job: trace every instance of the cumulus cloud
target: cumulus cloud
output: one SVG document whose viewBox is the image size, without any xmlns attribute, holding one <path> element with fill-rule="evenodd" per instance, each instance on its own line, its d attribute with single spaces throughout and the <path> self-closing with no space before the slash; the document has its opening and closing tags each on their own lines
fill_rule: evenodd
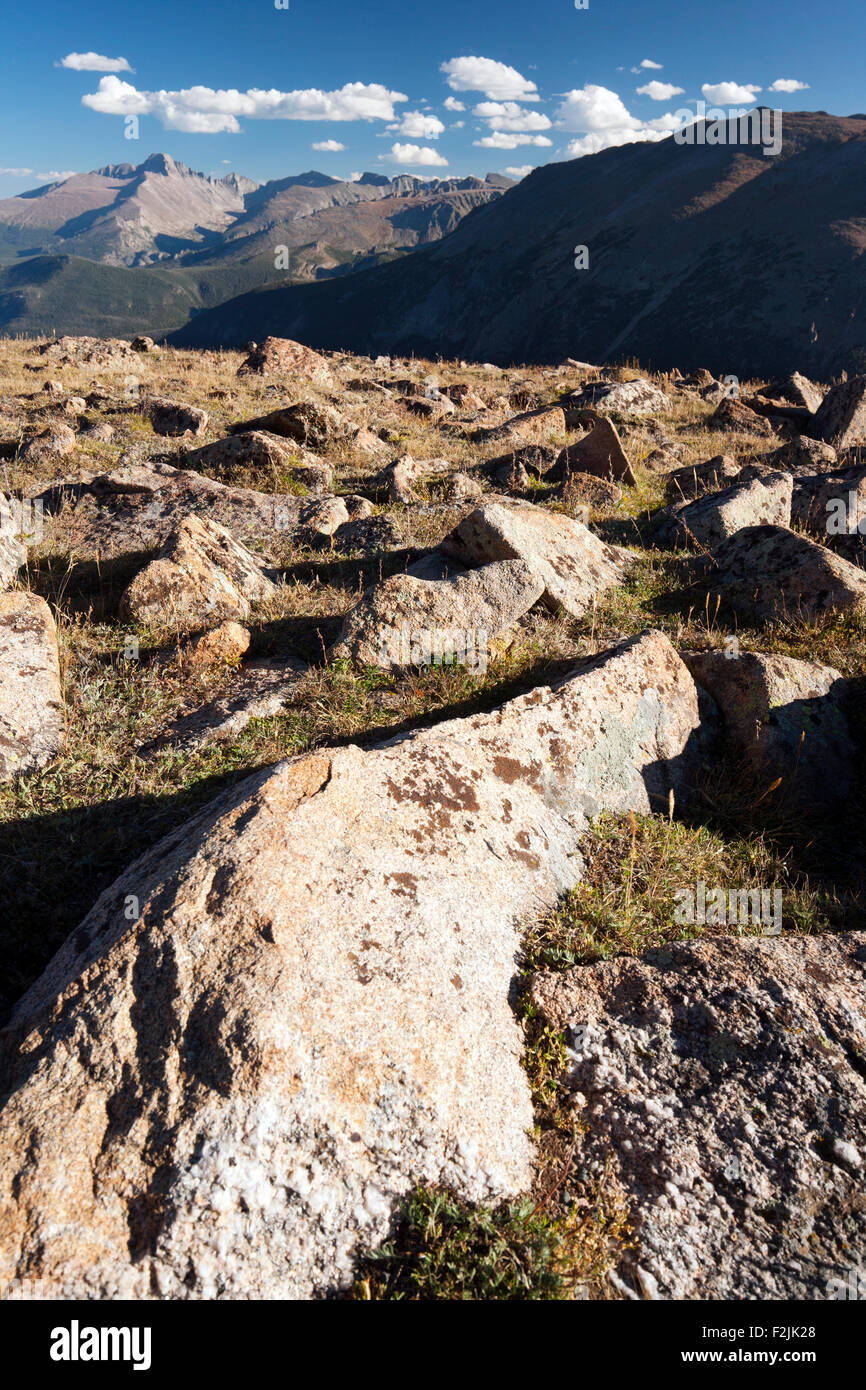
<svg viewBox="0 0 866 1390">
<path fill-rule="evenodd" d="M 771 92 L 777 92 L 792 93 L 801 90 L 805 90 L 809 88 L 809 84 L 800 81 L 795 79 L 776 79 L 770 86 L 768 90 Z"/>
<path fill-rule="evenodd" d="M 312 149 L 319 152 L 340 152 L 346 149 L 345 145 L 333 139 L 312 143 Z"/>
<path fill-rule="evenodd" d="M 176 91 L 141 91 L 114 76 L 107 76 L 100 80 L 97 92 L 84 95 L 82 104 L 99 113 L 119 116 L 152 114 L 158 117 L 166 128 L 192 133 L 238 132 L 240 128 L 237 118 L 333 121 L 395 120 L 394 104 L 409 100 L 405 94 L 390 91 L 380 84 L 348 83 L 338 90 L 303 89 L 291 91 L 251 89 L 245 92 L 197 86 Z"/>
<path fill-rule="evenodd" d="M 629 143 L 661 140 L 681 123 L 676 117 L 668 116 L 645 122 L 631 115 L 620 97 L 610 89 L 594 84 L 588 84 L 583 88 L 569 91 L 555 114 L 556 125 L 563 130 L 579 132 L 579 137 L 568 143 L 567 152 L 570 157 L 578 157 L 611 147 Z"/>
<path fill-rule="evenodd" d="M 451 95 L 444 100 L 444 109 L 454 112 L 464 112 L 466 108 L 464 103 L 453 97 Z"/>
<path fill-rule="evenodd" d="M 522 133 L 510 133 L 495 131 L 491 134 L 473 142 L 474 146 L 486 148 L 505 149 L 513 149 L 520 145 L 551 146 L 553 142 L 545 136 Z"/>
<path fill-rule="evenodd" d="M 402 117 L 398 123 L 387 126 L 387 131 L 406 136 L 415 139 L 437 138 L 445 129 L 444 124 L 435 116 L 425 114 L 419 111 L 408 111 Z"/>
<path fill-rule="evenodd" d="M 393 145 L 389 153 L 377 158 L 393 163 L 416 166 L 447 166 L 448 160 L 437 151 L 431 147 L 420 146 L 416 144 L 403 144 L 398 142 Z"/>
<path fill-rule="evenodd" d="M 547 116 L 537 110 L 527 111 L 515 102 L 506 102 L 488 101 L 479 103 L 473 108 L 474 114 L 485 121 L 491 129 L 497 129 L 505 131 L 542 131 L 550 128 L 551 122 Z"/>
<path fill-rule="evenodd" d="M 756 93 L 762 91 L 761 87 L 753 84 L 740 85 L 734 82 L 729 81 L 716 84 L 706 83 L 702 85 L 701 90 L 704 97 L 714 105 L 722 106 L 743 103 L 751 103 Z"/>
<path fill-rule="evenodd" d="M 686 89 L 667 83 L 653 80 L 648 83 L 636 89 L 637 94 L 646 96 L 655 101 L 669 101 L 673 96 L 683 94 Z"/>
<path fill-rule="evenodd" d="M 78 71 L 88 71 L 108 73 L 127 72 L 134 71 L 124 57 L 110 58 L 90 51 L 85 53 L 71 52 L 59 61 L 61 67 Z"/>
<path fill-rule="evenodd" d="M 23 177 L 34 175 L 34 170 L 30 168 L 0 167 L 0 175 L 6 176 Z"/>
<path fill-rule="evenodd" d="M 505 173 L 511 177 L 518 180 L 523 178 L 533 171 L 536 166 L 527 164 L 520 166 L 506 166 Z"/>
<path fill-rule="evenodd" d="M 479 91 L 492 100 L 534 102 L 539 100 L 536 84 L 526 79 L 514 68 L 492 59 L 474 56 L 465 56 L 452 59 L 440 65 L 440 71 L 444 73 L 453 92 Z"/>
<path fill-rule="evenodd" d="M 646 69 L 661 70 L 663 65 L 647 58 L 641 61 L 641 68 Z"/>
</svg>

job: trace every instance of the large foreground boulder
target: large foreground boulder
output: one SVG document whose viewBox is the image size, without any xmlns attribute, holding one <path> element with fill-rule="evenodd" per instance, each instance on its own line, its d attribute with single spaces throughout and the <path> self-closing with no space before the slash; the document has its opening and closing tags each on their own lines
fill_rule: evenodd
<svg viewBox="0 0 866 1390">
<path fill-rule="evenodd" d="M 544 581 L 543 598 L 549 607 L 580 617 L 603 590 L 623 582 L 627 565 L 627 552 L 605 544 L 578 520 L 531 505 L 488 503 L 476 509 L 442 542 L 440 549 L 470 568 L 500 560 L 521 559 Z"/>
<path fill-rule="evenodd" d="M 866 1152 L 866 1081 L 862 1062 L 866 1019 L 866 932 L 836 936 L 722 939 L 656 949 L 640 959 L 626 958 L 537 977 L 532 994 L 541 1016 L 553 1028 L 566 1030 L 572 1046 L 569 1084 L 585 1124 L 576 1129 L 575 1167 L 590 1178 L 609 1173 L 621 1181 L 630 1200 L 635 1246 L 620 1264 L 619 1279 L 639 1297 L 708 1300 L 824 1299 L 837 1297 L 866 1255 L 866 1212 L 862 1198 L 862 1159 Z"/>
<path fill-rule="evenodd" d="M 0 780 L 6 780 L 44 766 L 59 752 L 64 740 L 64 715 L 55 621 L 45 600 L 27 590 L 0 594 Z"/>
<path fill-rule="evenodd" d="M 468 1199 L 491 1200 L 529 1187 L 532 1113 L 519 1029 L 509 1002 L 522 924 L 576 882 L 589 815 L 666 806 L 669 786 L 681 804 L 703 757 L 696 686 L 665 636 L 651 632 L 582 665 L 555 686 L 538 688 L 489 713 L 449 721 L 366 750 L 351 746 L 321 750 L 258 772 L 230 790 L 133 864 L 104 894 L 17 1007 L 1 1041 L 7 1094 L 0 1118 L 0 1288 L 39 1277 L 48 1297 L 289 1298 L 324 1292 L 350 1277 L 354 1253 L 384 1238 L 398 1198 L 416 1183 L 444 1183 Z"/>
</svg>

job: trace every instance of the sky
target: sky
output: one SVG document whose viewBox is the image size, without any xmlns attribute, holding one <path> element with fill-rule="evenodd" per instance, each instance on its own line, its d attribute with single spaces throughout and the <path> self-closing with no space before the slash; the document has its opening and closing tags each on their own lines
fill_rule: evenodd
<svg viewBox="0 0 866 1390">
<path fill-rule="evenodd" d="M 825 110 L 842 116 L 865 111 L 866 4 L 861 0 L 734 0 L 692 7 L 673 0 L 578 0 L 457 0 L 355 0 L 93 0 L 75 7 L 51 1 L 7 8 L 0 76 L 0 198 L 109 163 L 138 163 L 157 150 L 216 178 L 235 171 L 261 182 L 314 168 L 344 179 L 370 169 L 389 176 L 406 171 L 426 178 L 504 172 L 516 177 L 540 164 L 589 154 L 613 144 L 664 138 L 698 102 L 724 109 L 764 104 L 783 110 Z"/>
</svg>

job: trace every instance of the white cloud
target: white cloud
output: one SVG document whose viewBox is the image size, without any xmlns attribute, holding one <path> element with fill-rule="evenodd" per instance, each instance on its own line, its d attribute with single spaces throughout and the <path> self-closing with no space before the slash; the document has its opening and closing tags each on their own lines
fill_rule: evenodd
<svg viewBox="0 0 866 1390">
<path fill-rule="evenodd" d="M 581 89 L 576 89 L 564 94 L 564 99 L 555 113 L 555 121 L 560 128 L 571 131 L 604 131 L 612 129 L 639 129 L 642 123 L 630 114 L 619 96 L 611 90 L 595 84 L 587 84 Z"/>
<path fill-rule="evenodd" d="M 498 129 L 506 131 L 542 131 L 550 128 L 551 122 L 547 116 L 537 110 L 527 111 L 515 102 L 504 102 L 488 101 L 480 103 L 473 108 L 473 114 L 484 120 L 491 129 Z"/>
<path fill-rule="evenodd" d="M 768 90 L 771 92 L 777 92 L 792 93 L 801 90 L 805 90 L 809 88 L 809 84 L 800 81 L 795 79 L 776 79 L 770 86 Z"/>
<path fill-rule="evenodd" d="M 110 58 L 91 51 L 84 53 L 71 52 L 59 62 L 61 67 L 78 71 L 90 71 L 107 73 L 132 72 L 133 70 L 127 60 L 122 57 Z"/>
<path fill-rule="evenodd" d="M 662 70 L 663 65 L 652 60 L 644 59 L 641 63 L 641 68 L 645 69 Z"/>
<path fill-rule="evenodd" d="M 531 173 L 536 166 L 527 164 L 520 166 L 506 166 L 505 173 L 511 177 L 519 180 Z"/>
<path fill-rule="evenodd" d="M 704 83 L 701 88 L 702 93 L 707 100 L 715 105 L 722 106 L 743 103 L 751 103 L 756 93 L 762 91 L 761 87 L 751 84 L 742 85 L 729 81 L 716 84 Z"/>
<path fill-rule="evenodd" d="M 686 89 L 667 83 L 653 80 L 648 83 L 636 89 L 637 94 L 646 96 L 655 101 L 669 101 L 673 96 L 683 94 Z"/>
<path fill-rule="evenodd" d="M 444 104 L 444 109 L 454 112 L 464 112 L 466 109 L 465 104 L 454 97 L 450 96 L 445 99 Z"/>
<path fill-rule="evenodd" d="M 356 182 L 360 180 L 363 174 L 359 171 L 354 171 L 349 174 L 347 182 Z"/>
<path fill-rule="evenodd" d="M 466 56 L 452 59 L 440 65 L 440 71 L 446 75 L 449 87 L 454 91 L 479 91 L 492 100 L 538 101 L 537 84 L 526 79 L 514 68 L 492 59 L 474 56 Z"/>
<path fill-rule="evenodd" d="M 549 147 L 553 142 L 547 137 L 540 135 L 531 135 L 523 133 L 508 133 L 495 131 L 490 135 L 472 142 L 474 146 L 486 148 L 505 149 L 513 149 L 520 145 L 529 145 Z"/>
<path fill-rule="evenodd" d="M 34 169 L 28 168 L 0 167 L 0 175 L 4 176 L 21 177 L 26 177 L 34 174 Z"/>
<path fill-rule="evenodd" d="M 389 154 L 377 157 L 392 163 L 417 166 L 447 166 L 448 162 L 440 153 L 431 147 L 419 146 L 415 144 L 407 144 L 395 143 Z"/>
<path fill-rule="evenodd" d="M 681 123 L 675 118 L 667 116 L 644 122 L 631 115 L 619 96 L 611 90 L 595 84 L 588 84 L 583 88 L 569 91 L 554 116 L 558 128 L 579 133 L 579 137 L 571 141 L 567 148 L 568 157 L 578 157 L 611 147 L 630 143 L 661 140 Z"/>
<path fill-rule="evenodd" d="M 451 129 L 460 129 L 464 128 L 465 124 L 465 120 L 457 120 L 459 121 L 452 122 L 449 127 Z"/>
<path fill-rule="evenodd" d="M 237 118 L 264 119 L 348 121 L 359 120 L 395 120 L 394 103 L 407 101 L 408 97 L 378 84 L 350 83 L 335 91 L 312 89 L 290 91 L 251 89 L 245 92 L 197 86 L 177 91 L 141 91 L 114 76 L 101 77 L 97 92 L 84 95 L 82 104 L 99 113 L 119 116 L 152 114 L 158 117 L 166 128 L 194 133 L 238 132 L 240 128 Z"/>
<path fill-rule="evenodd" d="M 312 149 L 319 152 L 340 152 L 346 149 L 345 145 L 333 139 L 312 143 Z"/>
<path fill-rule="evenodd" d="M 406 136 L 415 139 L 423 139 L 436 138 L 445 131 L 445 126 L 436 116 L 426 115 L 419 111 L 408 111 L 402 117 L 398 123 L 387 126 L 387 131 Z"/>
</svg>

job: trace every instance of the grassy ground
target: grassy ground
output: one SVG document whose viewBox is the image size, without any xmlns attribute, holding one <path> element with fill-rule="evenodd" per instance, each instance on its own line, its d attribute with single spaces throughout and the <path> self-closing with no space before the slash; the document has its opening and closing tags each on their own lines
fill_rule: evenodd
<svg viewBox="0 0 866 1390">
<path fill-rule="evenodd" d="M 173 718 L 231 688 L 233 667 L 200 670 L 173 633 L 123 622 L 116 612 L 124 567 L 109 572 L 97 556 L 32 552 L 27 583 L 49 600 L 58 621 L 67 716 L 66 748 L 49 768 L 0 786 L 0 1009 L 10 1007 L 121 869 L 230 782 L 283 757 L 341 741 L 371 742 L 430 721 L 487 708 L 567 670 L 570 663 L 649 627 L 662 628 L 680 650 L 720 648 L 735 634 L 743 650 L 773 651 L 828 663 L 859 683 L 866 668 L 866 622 L 842 616 L 749 628 L 714 610 L 690 587 L 682 556 L 653 548 L 647 519 L 664 498 L 662 478 L 642 462 L 663 437 L 677 441 L 687 464 L 728 452 L 744 463 L 766 456 L 775 441 L 713 429 L 712 405 L 659 377 L 673 404 L 662 420 L 623 422 L 620 433 L 638 478 L 620 503 L 593 511 L 590 523 L 601 536 L 635 551 L 635 571 L 579 621 L 534 610 L 482 676 L 446 666 L 396 675 L 325 660 L 325 650 L 363 585 L 406 564 L 406 556 L 335 556 L 275 542 L 271 553 L 288 577 L 278 599 L 254 612 L 250 656 L 297 654 L 312 664 L 279 716 L 254 721 L 229 743 L 143 755 L 139 747 Z M 856 795 L 833 823 L 799 819 L 740 767 L 708 767 L 702 800 L 689 820 L 657 816 L 601 819 L 586 845 L 586 877 L 545 920 L 528 924 L 520 980 L 538 969 L 561 969 L 683 937 L 673 913 L 675 889 L 694 881 L 784 887 L 784 933 L 831 931 L 863 926 L 864 798 Z M 558 1298 L 611 1296 L 604 1272 L 628 1235 L 628 1212 L 612 1181 L 588 1188 L 573 1169 L 575 1121 L 561 1090 L 562 1040 L 545 1032 L 523 1005 L 527 1067 L 536 1101 L 539 1175 L 531 1198 L 494 1211 L 469 1208 L 445 1192 L 414 1193 L 390 1245 L 363 1268 L 353 1294 L 359 1298 Z M 182 464 L 182 447 L 157 435 L 126 392 L 133 387 L 205 407 L 212 419 L 202 443 L 222 437 L 231 424 L 317 392 L 297 392 L 269 378 L 237 378 L 240 354 L 156 351 L 106 366 L 53 366 L 20 339 L 2 344 L 0 447 L 8 491 L 18 492 L 48 478 L 111 470 L 125 452 Z M 437 428 L 373 393 L 350 393 L 336 401 L 357 423 L 386 434 L 392 453 L 450 460 L 453 470 L 477 475 L 502 446 L 475 443 L 450 421 Z M 454 363 L 415 363 L 394 368 L 394 375 L 470 383 L 492 406 L 475 424 L 497 423 L 518 408 L 555 401 L 582 378 L 563 370 L 520 368 L 496 374 Z M 115 426 L 112 443 L 80 442 L 73 455 L 35 469 L 18 456 L 26 432 L 59 416 L 40 388 L 46 379 L 60 379 L 68 393 L 85 396 L 94 388 L 122 399 L 87 408 L 88 419 Z M 455 509 L 394 507 L 378 499 L 377 508 L 401 521 L 408 548 L 434 545 L 460 515 Z M 344 444 L 327 453 L 340 492 L 358 492 L 381 466 Z M 241 471 L 230 482 L 276 492 L 290 489 L 290 477 Z M 369 362 L 346 363 L 350 375 L 377 375 Z M 543 485 L 532 493 L 539 506 L 558 506 Z"/>
</svg>

